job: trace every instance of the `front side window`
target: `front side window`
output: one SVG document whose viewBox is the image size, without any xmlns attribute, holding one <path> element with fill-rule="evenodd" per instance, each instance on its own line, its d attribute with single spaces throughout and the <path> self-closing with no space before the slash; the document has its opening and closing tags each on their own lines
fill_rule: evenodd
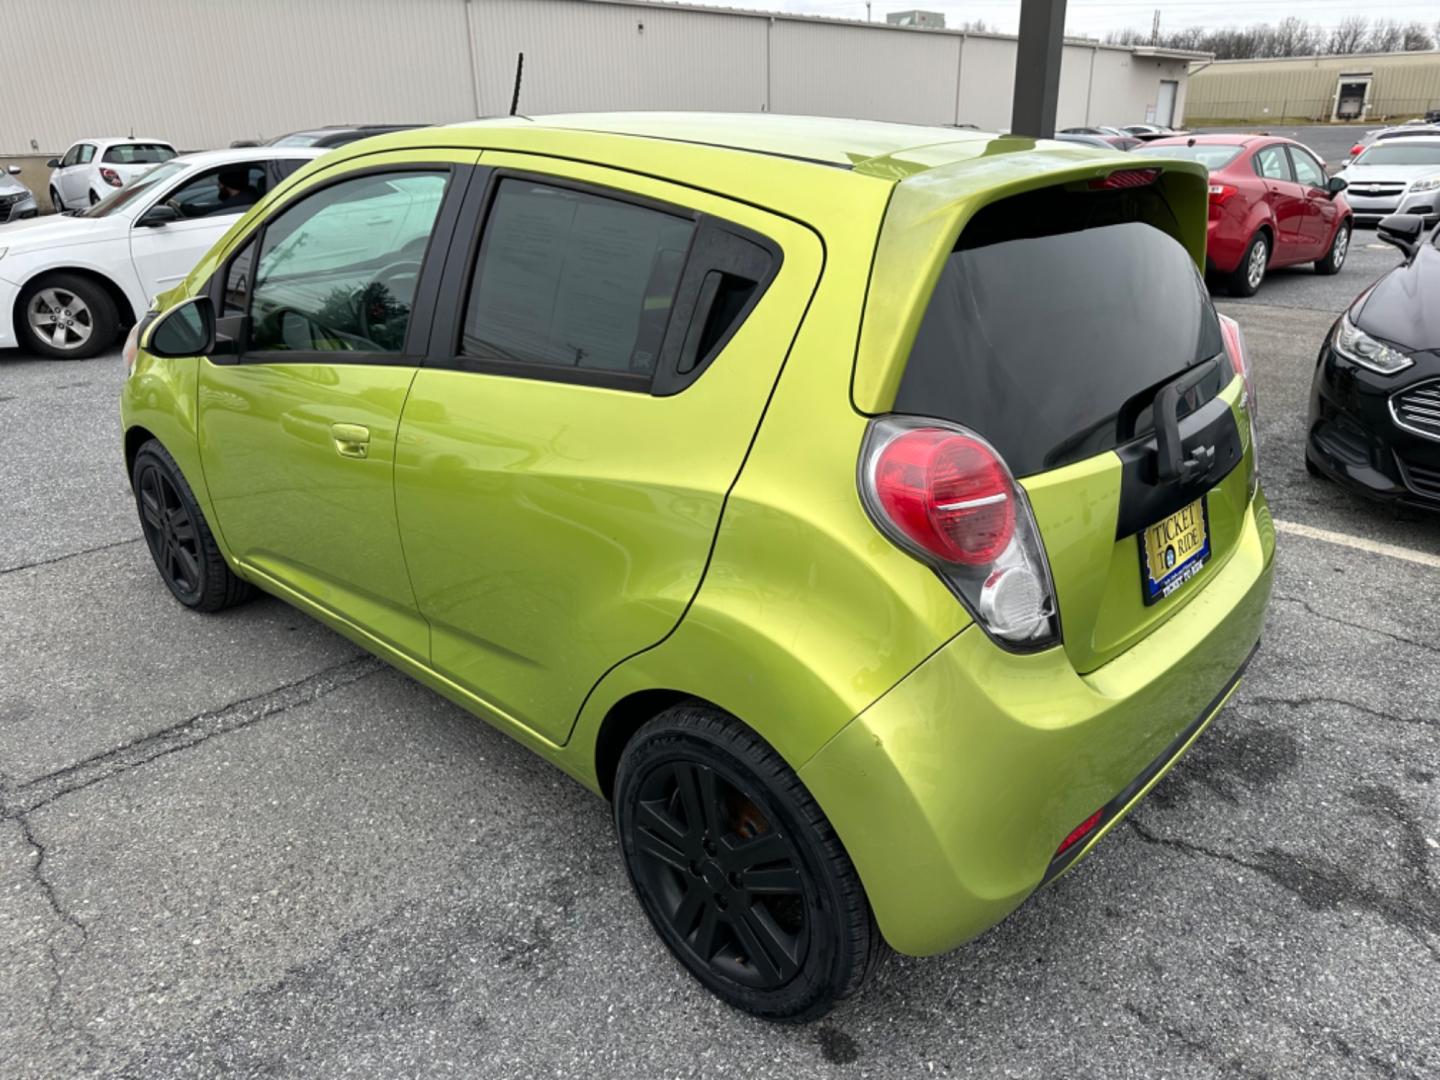
<svg viewBox="0 0 1440 1080">
<path fill-rule="evenodd" d="M 128 164 L 157 164 L 167 161 L 176 156 L 175 150 L 167 144 L 155 143 L 134 143 L 109 147 L 103 154 L 102 160 L 107 163 Z"/>
<path fill-rule="evenodd" d="M 1271 146 L 1263 149 L 1256 153 L 1254 160 L 1255 171 L 1261 177 L 1274 180 L 1289 181 L 1293 180 L 1288 161 L 1282 146 Z"/>
<path fill-rule="evenodd" d="M 222 315 L 226 317 L 246 314 L 249 306 L 250 280 L 256 241 L 251 240 L 231 261 L 227 270 L 223 298 Z"/>
<path fill-rule="evenodd" d="M 1290 154 L 1298 182 L 1304 185 L 1317 188 L 1322 188 L 1326 186 L 1324 171 L 1312 157 L 1303 151 L 1291 147 Z"/>
<path fill-rule="evenodd" d="M 330 185 L 292 205 L 269 222 L 264 231 L 251 290 L 251 334 L 249 348 L 252 352 L 354 352 L 391 354 L 402 353 L 423 258 L 447 186 L 448 172 L 369 173 Z"/>
<path fill-rule="evenodd" d="M 78 164 L 88 164 L 93 160 L 96 148 L 92 145 L 86 144 L 82 144 L 78 149 L 79 155 L 77 160 Z"/>
<path fill-rule="evenodd" d="M 517 178 L 502 180 L 491 208 L 467 306 L 460 351 L 462 366 L 465 358 L 582 370 L 653 375 L 694 228 L 693 222 L 677 215 L 609 198 Z"/>
<path fill-rule="evenodd" d="M 73 166 L 78 162 L 81 147 L 77 145 L 71 147 L 60 161 L 60 167 L 65 168 Z"/>
<path fill-rule="evenodd" d="M 186 220 L 242 213 L 257 202 L 268 191 L 269 179 L 264 164 L 258 162 L 242 163 L 208 171 L 180 186 L 163 200 Z"/>
</svg>

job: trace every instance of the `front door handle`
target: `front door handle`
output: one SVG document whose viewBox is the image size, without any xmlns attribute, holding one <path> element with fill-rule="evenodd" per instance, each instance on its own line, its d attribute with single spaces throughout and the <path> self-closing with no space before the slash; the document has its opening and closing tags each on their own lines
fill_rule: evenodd
<svg viewBox="0 0 1440 1080">
<path fill-rule="evenodd" d="M 331 432 L 336 451 L 340 456 L 363 459 L 367 457 L 370 437 L 370 430 L 363 425 L 336 423 L 331 426 Z"/>
</svg>

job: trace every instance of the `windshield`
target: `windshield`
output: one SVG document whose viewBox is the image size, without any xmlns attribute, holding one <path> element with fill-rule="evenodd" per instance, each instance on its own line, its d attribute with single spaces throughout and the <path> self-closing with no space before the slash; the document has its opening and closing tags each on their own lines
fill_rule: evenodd
<svg viewBox="0 0 1440 1080">
<path fill-rule="evenodd" d="M 179 162 L 170 162 L 155 167 L 145 172 L 125 186 L 78 215 L 89 218 L 100 218 L 110 216 L 135 201 L 146 192 L 183 174 L 188 166 Z"/>
<path fill-rule="evenodd" d="M 1402 166 L 1435 165 L 1440 166 L 1440 141 L 1422 142 L 1378 144 L 1370 148 L 1357 158 L 1354 164 L 1361 165 L 1393 165 Z"/>
<path fill-rule="evenodd" d="M 137 143 L 112 146 L 105 151 L 102 161 L 110 163 L 133 165 L 162 163 L 176 157 L 176 151 L 167 144 L 155 143 Z"/>
<path fill-rule="evenodd" d="M 1152 143 L 1144 149 L 1145 155 L 1166 158 L 1199 162 L 1212 171 L 1227 166 L 1239 155 L 1244 147 L 1236 144 L 1202 144 L 1178 146 L 1156 146 Z"/>
<path fill-rule="evenodd" d="M 322 133 L 310 132 L 301 132 L 288 135 L 273 141 L 270 145 L 278 147 L 311 147 L 322 138 Z"/>
</svg>

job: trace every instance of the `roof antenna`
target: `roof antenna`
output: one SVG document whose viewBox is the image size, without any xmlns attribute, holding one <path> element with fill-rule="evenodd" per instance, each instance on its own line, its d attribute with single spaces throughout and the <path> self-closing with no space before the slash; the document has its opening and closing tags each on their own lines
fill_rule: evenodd
<svg viewBox="0 0 1440 1080">
<path fill-rule="evenodd" d="M 522 79 L 524 55 L 522 50 L 518 55 L 513 94 L 509 115 L 514 116 L 517 114 Z"/>
</svg>

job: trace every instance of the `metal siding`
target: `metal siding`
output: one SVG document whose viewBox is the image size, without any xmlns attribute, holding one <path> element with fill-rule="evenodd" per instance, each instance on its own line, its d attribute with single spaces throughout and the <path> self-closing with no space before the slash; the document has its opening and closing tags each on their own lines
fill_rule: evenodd
<svg viewBox="0 0 1440 1080">
<path fill-rule="evenodd" d="M 1011 122 L 1016 61 L 1016 46 L 1013 40 L 966 36 L 960 70 L 960 104 L 957 122 L 974 124 L 983 130 L 1008 130 Z"/>
<path fill-rule="evenodd" d="M 484 0 L 474 6 L 472 17 L 481 114 L 509 113 L 518 52 L 525 52 L 519 111 L 526 114 L 561 112 L 649 109 L 759 111 L 765 108 L 766 39 L 768 20 L 737 15 L 591 3 L 586 0 Z"/>
<path fill-rule="evenodd" d="M 56 7 L 40 0 L 10 0 L 0 41 L 0 71 L 5 72 L 5 106 L 0 111 L 0 152 L 61 151 L 79 137 L 130 133 L 167 139 L 185 150 L 225 146 L 233 139 L 267 137 L 306 126 L 358 122 L 445 122 L 474 115 L 463 3 L 449 0 L 250 0 L 222 3 L 216 0 L 72 0 L 64 6 L 63 21 L 102 47 L 89 48 L 78 61 L 57 45 Z"/>
<path fill-rule="evenodd" d="M 773 111 L 940 125 L 954 124 L 960 37 L 919 31 L 873 30 L 858 26 L 809 24 L 785 20 L 774 23 L 771 34 L 771 106 Z"/>
<path fill-rule="evenodd" d="M 1259 122 L 1283 117 L 1329 119 L 1333 112 L 1337 87 L 1342 74 L 1372 73 L 1368 117 L 1378 122 L 1382 118 L 1406 119 L 1440 103 L 1440 52 L 1318 57 L 1217 63 L 1197 71 L 1189 81 L 1189 115 L 1197 120 L 1253 120 Z"/>
</svg>

